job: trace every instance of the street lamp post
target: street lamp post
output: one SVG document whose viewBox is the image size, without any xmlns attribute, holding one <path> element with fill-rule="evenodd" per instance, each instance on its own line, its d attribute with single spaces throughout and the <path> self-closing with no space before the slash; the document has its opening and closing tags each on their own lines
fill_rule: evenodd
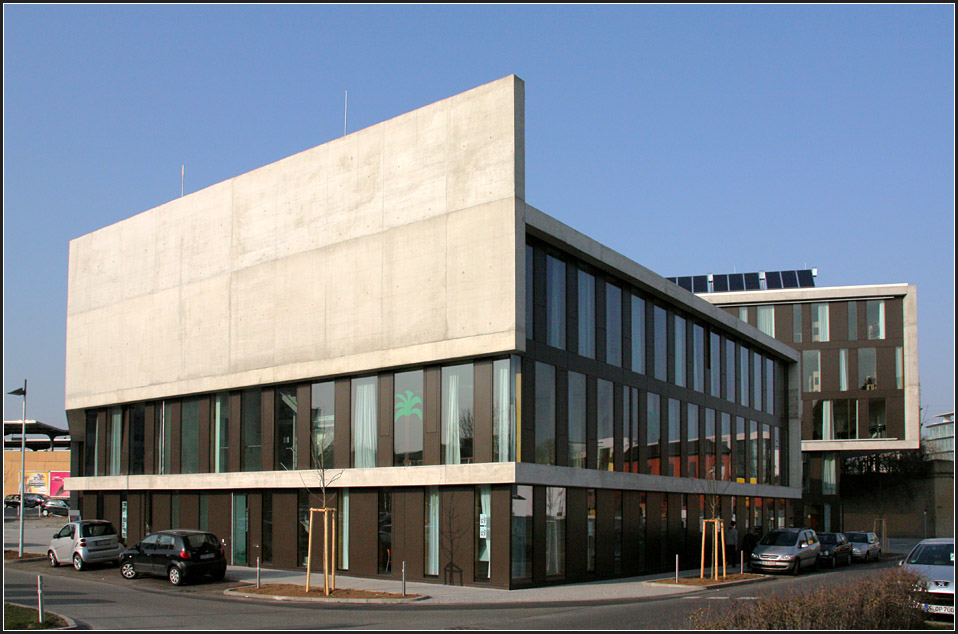
<svg viewBox="0 0 958 634">
<path fill-rule="evenodd" d="M 8 393 L 10 395 L 22 395 L 21 439 L 21 465 L 19 490 L 20 494 L 19 505 L 19 536 L 18 557 L 23 558 L 24 513 L 25 509 L 25 489 L 24 485 L 25 467 L 25 414 L 27 391 L 27 380 L 24 378 L 24 386 Z"/>
</svg>

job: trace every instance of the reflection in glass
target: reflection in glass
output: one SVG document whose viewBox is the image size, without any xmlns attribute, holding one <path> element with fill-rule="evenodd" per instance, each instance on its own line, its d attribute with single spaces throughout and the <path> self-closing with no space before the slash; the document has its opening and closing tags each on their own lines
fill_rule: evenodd
<svg viewBox="0 0 958 634">
<path fill-rule="evenodd" d="M 569 392 L 568 403 L 568 467 L 586 468 L 586 445 L 587 441 L 586 428 L 586 376 L 573 371 L 568 372 L 568 388 Z"/>
<path fill-rule="evenodd" d="M 425 519 L 424 536 L 424 574 L 428 576 L 439 576 L 439 546 L 440 540 L 439 536 L 440 524 L 439 499 L 439 488 L 435 486 L 426 487 L 424 498 L 425 507 L 424 512 Z"/>
<path fill-rule="evenodd" d="M 422 465 L 423 460 L 423 370 L 395 373 L 394 382 L 394 454 L 393 465 L 398 466 Z"/>
<path fill-rule="evenodd" d="M 873 390 L 878 389 L 876 352 L 876 348 L 860 348 L 858 351 L 858 373 L 860 389 L 865 390 Z"/>
<path fill-rule="evenodd" d="M 804 350 L 802 356 L 803 388 L 805 392 L 821 392 L 820 350 Z"/>
<path fill-rule="evenodd" d="M 490 563 L 491 553 L 491 485 L 486 484 L 475 487 L 475 499 L 476 503 L 474 533 L 475 537 L 474 548 L 475 558 L 474 577 L 476 581 L 487 581 L 491 576 L 491 567 Z"/>
<path fill-rule="evenodd" d="M 595 358 L 595 278 L 590 274 L 578 269 L 578 354 L 590 358 Z"/>
<path fill-rule="evenodd" d="M 674 366 L 673 371 L 676 385 L 684 387 L 686 384 L 686 320 L 678 315 L 674 315 L 673 343 L 674 349 Z"/>
<path fill-rule="evenodd" d="M 247 471 L 259 471 L 261 463 L 261 392 L 258 388 L 243 391 L 241 398 L 241 424 L 243 453 L 242 470 Z"/>
<path fill-rule="evenodd" d="M 513 581 L 530 581 L 532 577 L 533 531 L 533 487 L 528 485 L 514 485 L 512 495 L 511 548 L 511 577 Z"/>
<path fill-rule="evenodd" d="M 636 373 L 646 374 L 645 351 L 645 304 L 644 300 L 632 294 L 631 299 L 632 317 L 631 326 L 631 348 L 632 352 L 631 365 L 631 369 Z"/>
<path fill-rule="evenodd" d="M 555 440 L 556 434 L 556 375 L 554 366 L 536 362 L 535 386 L 535 463 L 551 465 L 556 464 Z"/>
<path fill-rule="evenodd" d="M 274 441 L 274 466 L 276 470 L 293 470 L 297 468 L 296 424 L 297 412 L 297 392 L 295 386 L 285 386 L 277 389 L 275 394 L 274 409 L 275 432 Z"/>
<path fill-rule="evenodd" d="M 611 284 L 606 284 L 606 362 L 612 365 L 621 366 L 622 344 L 622 292 L 620 288 Z"/>
<path fill-rule="evenodd" d="M 566 336 L 566 320 L 565 263 L 551 256 L 546 256 L 547 277 L 546 300 L 547 318 L 546 322 L 547 340 L 548 345 L 565 350 Z"/>
<path fill-rule="evenodd" d="M 493 369 L 494 380 L 493 395 L 493 462 L 510 462 L 515 461 L 516 395 L 516 387 L 520 363 L 518 357 L 513 356 L 507 359 L 494 360 Z"/>
<path fill-rule="evenodd" d="M 316 469 L 333 468 L 334 462 L 335 419 L 334 412 L 334 381 L 311 384 L 310 423 L 310 448 L 311 468 Z"/>
<path fill-rule="evenodd" d="M 648 449 L 647 458 L 646 472 L 652 475 L 662 475 L 660 438 L 661 432 L 660 398 L 658 394 L 648 393 L 646 400 L 647 404 L 646 445 Z"/>
<path fill-rule="evenodd" d="M 473 366 L 472 363 L 453 366 L 442 367 L 442 401 L 441 426 L 442 464 L 465 464 L 473 462 L 474 409 L 474 389 Z"/>
<path fill-rule="evenodd" d="M 656 305 L 653 308 L 654 329 L 653 330 L 654 342 L 653 340 L 654 356 L 653 361 L 654 367 L 654 377 L 659 380 L 663 381 L 667 380 L 668 367 L 667 350 L 667 311 L 663 308 Z"/>
<path fill-rule="evenodd" d="M 614 435 L 613 428 L 614 424 L 613 409 L 613 384 L 607 380 L 597 379 L 597 461 L 596 468 L 605 471 L 610 471 L 614 469 L 613 458 L 613 449 Z"/>
<path fill-rule="evenodd" d="M 566 489 L 559 487 L 546 487 L 546 577 L 560 577 L 565 575 L 566 527 Z"/>
</svg>

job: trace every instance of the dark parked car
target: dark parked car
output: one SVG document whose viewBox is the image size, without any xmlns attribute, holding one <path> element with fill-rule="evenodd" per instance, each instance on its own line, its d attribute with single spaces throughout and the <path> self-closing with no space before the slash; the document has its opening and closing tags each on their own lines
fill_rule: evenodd
<svg viewBox="0 0 958 634">
<path fill-rule="evenodd" d="M 224 552 L 217 537 L 213 534 L 205 531 L 181 529 L 173 529 L 152 533 L 122 553 L 120 557 L 120 572 L 125 579 L 133 579 L 143 574 L 167 577 L 173 585 L 181 585 L 188 580 L 207 574 L 217 581 L 223 579 L 226 571 L 227 564 Z"/>
<path fill-rule="evenodd" d="M 851 543 L 843 533 L 817 533 L 821 543 L 820 564 L 835 568 L 839 562 L 848 565 L 851 563 L 853 554 Z"/>
<path fill-rule="evenodd" d="M 44 516 L 57 515 L 64 516 L 68 516 L 70 510 L 66 501 L 57 499 L 47 499 L 41 506 L 41 514 Z"/>
<path fill-rule="evenodd" d="M 40 506 L 47 500 L 45 495 L 33 493 L 29 493 L 25 494 L 25 500 L 24 507 L 28 509 Z M 19 507 L 20 502 L 20 498 L 19 494 L 13 494 L 5 496 L 4 503 L 5 507 L 11 507 L 15 508 Z"/>
</svg>

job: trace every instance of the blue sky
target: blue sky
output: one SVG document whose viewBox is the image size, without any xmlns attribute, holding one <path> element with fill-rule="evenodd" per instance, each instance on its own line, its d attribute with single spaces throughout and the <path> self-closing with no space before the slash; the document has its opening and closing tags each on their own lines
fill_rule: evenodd
<svg viewBox="0 0 958 634">
<path fill-rule="evenodd" d="M 954 11 L 952 5 L 734 6 L 508 6 L 4 5 L 3 388 L 8 393 L 29 379 L 28 417 L 64 427 L 64 362 L 68 241 L 180 196 L 180 166 L 184 164 L 186 194 L 338 137 L 343 131 L 344 94 L 348 90 L 348 130 L 357 130 L 513 73 L 526 81 L 526 202 L 665 276 L 818 267 L 818 286 L 908 282 L 917 288 L 922 419 L 954 409 L 955 250 L 954 161 Z M 20 419 L 21 399 L 5 395 L 4 420 Z"/>
</svg>

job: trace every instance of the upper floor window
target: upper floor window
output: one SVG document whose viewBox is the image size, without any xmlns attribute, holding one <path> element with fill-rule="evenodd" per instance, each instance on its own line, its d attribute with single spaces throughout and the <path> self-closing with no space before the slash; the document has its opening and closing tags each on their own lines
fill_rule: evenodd
<svg viewBox="0 0 958 634">
<path fill-rule="evenodd" d="M 556 464 L 555 440 L 556 436 L 556 374 L 554 366 L 537 362 L 535 370 L 535 463 L 551 465 Z"/>
<path fill-rule="evenodd" d="M 547 341 L 548 345 L 558 348 L 565 349 L 566 345 L 566 320 L 565 263 L 550 255 L 546 256 L 546 280 L 547 284 L 546 291 L 546 318 Z"/>
<path fill-rule="evenodd" d="M 803 391 L 808 392 L 821 392 L 821 375 L 820 350 L 806 350 L 802 352 Z"/>
<path fill-rule="evenodd" d="M 352 379 L 351 384 L 351 463 L 354 468 L 371 468 L 377 466 L 378 431 L 377 424 L 378 419 L 377 410 L 378 377 L 372 376 Z"/>
<path fill-rule="evenodd" d="M 631 294 L 631 349 L 632 353 L 631 364 L 631 369 L 636 372 L 646 374 L 645 355 L 645 301 L 639 297 Z"/>
<path fill-rule="evenodd" d="M 830 340 L 829 333 L 829 304 L 825 303 L 815 303 L 811 305 L 812 315 L 812 342 L 826 342 Z"/>
<path fill-rule="evenodd" d="M 310 423 L 310 447 L 311 467 L 323 469 L 334 467 L 335 445 L 335 384 L 331 381 L 311 384 Z"/>
<path fill-rule="evenodd" d="M 474 388 L 473 365 L 469 363 L 455 366 L 442 367 L 442 401 L 441 424 L 442 464 L 450 465 L 472 463 L 474 458 L 473 448 L 474 428 Z"/>
<path fill-rule="evenodd" d="M 606 284 L 606 362 L 612 365 L 621 366 L 622 348 L 622 292 L 620 288 L 611 284 Z"/>
<path fill-rule="evenodd" d="M 298 406 L 297 401 L 297 388 L 293 386 L 283 386 L 276 390 L 275 406 L 274 469 L 279 470 L 293 470 L 297 468 L 298 449 L 296 439 Z"/>
<path fill-rule="evenodd" d="M 852 341 L 857 339 L 857 303 L 853 301 L 854 302 L 848 302 L 847 306 L 848 320 L 848 340 Z"/>
<path fill-rule="evenodd" d="M 867 339 L 885 339 L 885 304 L 884 300 L 871 300 L 866 302 L 867 334 Z"/>
<path fill-rule="evenodd" d="M 774 306 L 757 306 L 757 326 L 760 331 L 774 338 L 775 336 L 775 310 Z"/>
<path fill-rule="evenodd" d="M 394 451 L 393 465 L 400 466 L 421 465 L 423 461 L 423 370 L 397 373 L 394 377 L 394 411 L 393 415 Z"/>
<path fill-rule="evenodd" d="M 654 374 L 654 378 L 664 381 L 667 380 L 668 367 L 667 348 L 667 313 L 666 309 L 656 305 L 653 309 L 654 328 L 653 333 L 653 341 L 654 355 L 653 360 Z"/>
<path fill-rule="evenodd" d="M 793 335 L 792 339 L 794 343 L 802 343 L 803 327 L 803 304 L 793 304 L 793 312 L 792 327 Z"/>
<path fill-rule="evenodd" d="M 577 275 L 578 283 L 577 288 L 578 310 L 578 354 L 590 358 L 595 358 L 595 278 L 590 274 L 578 269 Z"/>
<path fill-rule="evenodd" d="M 686 384 L 686 351 L 687 347 L 686 338 L 686 320 L 678 315 L 674 315 L 673 329 L 674 349 L 674 356 L 673 354 L 674 366 L 673 371 L 675 384 L 684 387 Z"/>
</svg>

